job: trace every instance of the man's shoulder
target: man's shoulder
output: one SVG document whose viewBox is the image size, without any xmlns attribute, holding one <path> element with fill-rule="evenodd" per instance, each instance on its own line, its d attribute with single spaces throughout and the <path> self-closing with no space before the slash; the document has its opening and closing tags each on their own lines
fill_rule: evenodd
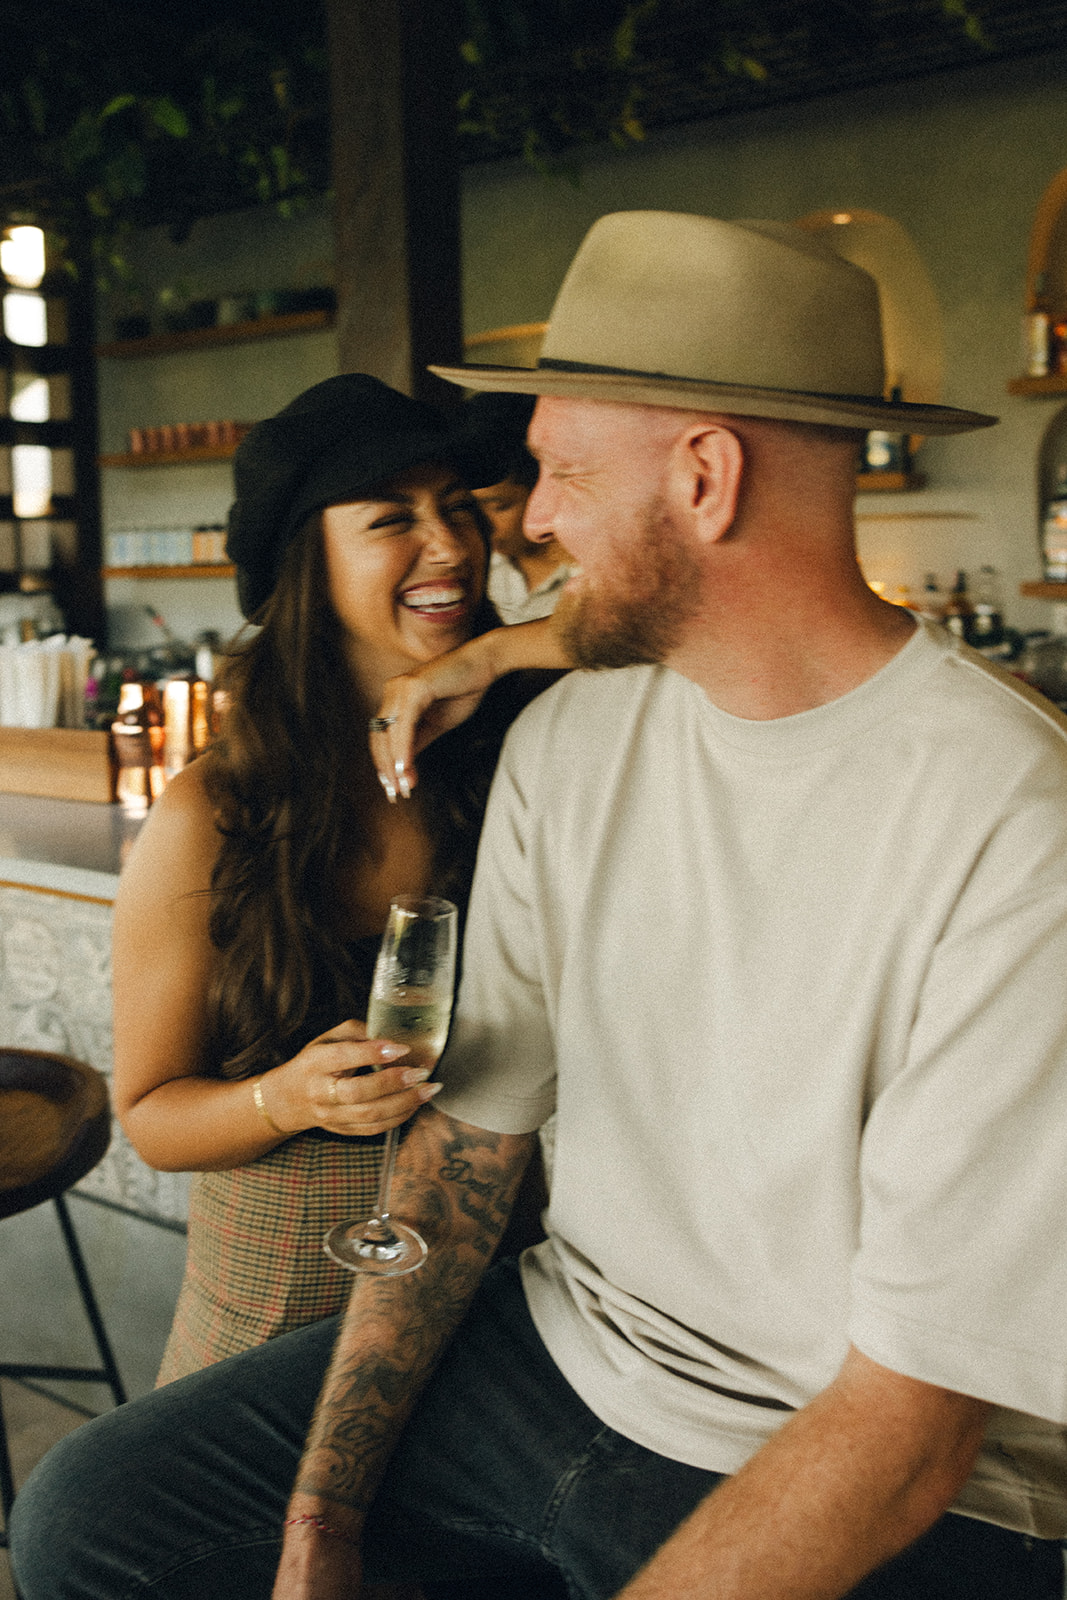
<svg viewBox="0 0 1067 1600">
<path fill-rule="evenodd" d="M 579 740 L 588 748 L 605 740 L 615 740 L 621 726 L 638 714 L 669 669 L 653 666 L 636 666 L 624 668 L 570 671 L 525 708 L 509 732 L 509 746 L 513 754 L 543 750 L 546 744 L 568 745 Z"/>
<path fill-rule="evenodd" d="M 1001 665 L 989 661 L 967 645 L 950 638 L 941 644 L 941 670 L 937 675 L 938 700 L 944 712 L 954 720 L 963 735 L 970 727 L 979 732 L 987 756 L 999 749 L 1009 760 L 1027 750 L 1067 763 L 1067 717 L 1052 701 Z"/>
</svg>

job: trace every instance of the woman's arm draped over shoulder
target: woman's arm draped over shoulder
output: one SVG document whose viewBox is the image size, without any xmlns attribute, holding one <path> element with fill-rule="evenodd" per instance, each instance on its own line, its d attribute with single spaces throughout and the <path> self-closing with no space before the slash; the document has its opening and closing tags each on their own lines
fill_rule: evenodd
<svg viewBox="0 0 1067 1600">
<path fill-rule="evenodd" d="M 427 745 L 471 716 L 492 684 L 505 674 L 527 668 L 565 670 L 573 665 L 558 636 L 552 618 L 492 630 L 431 661 L 414 672 L 387 681 L 377 715 L 382 719 L 393 719 L 389 728 L 370 734 L 371 753 L 380 780 L 390 800 L 409 796 L 417 780 L 414 759 Z"/>
<path fill-rule="evenodd" d="M 116 1111 L 129 1138 L 146 1161 L 163 1170 L 219 1170 L 249 1162 L 298 1131 L 316 1124 L 341 1133 L 373 1134 L 406 1120 L 433 1087 L 413 1080 L 399 1050 L 366 1043 L 362 1022 L 345 1020 L 258 1081 L 265 1114 L 258 1109 L 251 1082 L 219 1080 L 210 1057 L 209 991 L 215 953 L 209 933 L 211 874 L 220 842 L 204 780 L 208 755 L 180 773 L 151 811 L 123 873 L 115 905 L 113 940 L 114 1036 L 114 1090 Z M 357 1069 L 395 1060 L 399 1063 L 371 1077 L 347 1076 Z"/>
<path fill-rule="evenodd" d="M 429 1109 L 415 1120 L 401 1150 L 394 1181 L 396 1210 L 412 1220 L 431 1246 L 428 1260 L 418 1272 L 392 1279 L 359 1278 L 337 1343 L 296 1480 L 290 1515 L 320 1518 L 355 1542 L 320 1534 L 311 1522 L 287 1528 L 275 1599 L 358 1597 L 359 1560 L 357 1546 L 364 1518 L 397 1437 L 417 1397 L 466 1310 L 499 1241 L 537 1135 L 508 1136 L 489 1133 Z"/>
</svg>

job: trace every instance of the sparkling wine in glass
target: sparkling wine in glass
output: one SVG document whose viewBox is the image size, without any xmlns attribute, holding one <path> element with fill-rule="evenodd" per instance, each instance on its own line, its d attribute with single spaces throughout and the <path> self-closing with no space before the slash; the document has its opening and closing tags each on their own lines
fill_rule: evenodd
<svg viewBox="0 0 1067 1600">
<path fill-rule="evenodd" d="M 375 968 L 367 1017 L 368 1038 L 384 1038 L 409 1047 L 404 1066 L 432 1068 L 441 1054 L 448 1031 L 454 987 L 458 909 L 446 899 L 401 896 L 392 901 Z M 325 1234 L 324 1249 L 333 1259 L 350 1270 L 380 1276 L 401 1276 L 421 1266 L 429 1251 L 424 1239 L 412 1228 L 393 1219 L 387 1209 L 400 1130 L 392 1128 L 385 1138 L 375 1211 L 368 1220 L 338 1223 Z"/>
</svg>

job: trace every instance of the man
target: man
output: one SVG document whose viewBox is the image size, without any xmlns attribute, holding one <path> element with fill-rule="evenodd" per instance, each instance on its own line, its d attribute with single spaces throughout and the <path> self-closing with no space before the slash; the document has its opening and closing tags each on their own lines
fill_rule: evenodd
<svg viewBox="0 0 1067 1600">
<path fill-rule="evenodd" d="M 15 1560 L 25 1598 L 267 1594 L 282 1517 L 286 1519 L 275 1599 L 360 1597 L 365 1579 L 420 1579 L 433 1597 L 618 1596 L 620 1600 L 1001 1600 L 1060 1596 L 1067 1503 L 1067 1253 L 1063 1249 L 1067 1052 L 1067 725 L 955 641 L 875 598 L 856 566 L 850 515 L 858 434 L 870 426 L 951 433 L 991 419 L 884 401 L 875 285 L 792 229 L 641 212 L 600 219 L 566 277 L 536 372 L 451 369 L 450 378 L 540 393 L 529 439 L 542 467 L 526 523 L 534 537 L 554 532 L 582 569 L 561 607 L 576 659 L 626 670 L 572 674 L 527 710 L 508 740 L 483 835 L 446 1089 L 406 1137 L 393 1208 L 428 1237 L 429 1261 L 411 1276 L 358 1282 L 319 1393 L 334 1330 L 304 1329 L 89 1425 L 44 1463 L 15 1510 Z M 484 1273 L 537 1129 L 559 1110 L 547 1242 Z"/>
<path fill-rule="evenodd" d="M 492 544 L 487 592 L 502 620 L 509 625 L 544 619 L 552 614 L 563 588 L 574 571 L 556 540 L 551 536 L 534 540 L 525 535 L 523 524 L 527 502 L 538 477 L 538 465 L 526 447 L 525 439 L 534 404 L 533 397 L 501 392 L 476 394 L 465 406 L 464 423 L 475 441 L 495 456 L 494 482 L 473 492 L 490 523 Z"/>
</svg>

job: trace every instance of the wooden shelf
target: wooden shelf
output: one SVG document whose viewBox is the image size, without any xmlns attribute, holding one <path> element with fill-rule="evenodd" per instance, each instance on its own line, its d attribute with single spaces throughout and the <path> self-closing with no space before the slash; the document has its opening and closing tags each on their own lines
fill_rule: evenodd
<svg viewBox="0 0 1067 1600">
<path fill-rule="evenodd" d="M 113 566 L 103 568 L 102 575 L 105 579 L 120 578 L 175 579 L 190 578 L 233 578 L 235 570 L 232 564 L 222 563 L 195 565 L 163 565 Z"/>
<path fill-rule="evenodd" d="M 1067 374 L 1058 373 L 1040 377 L 1035 377 L 1024 375 L 1010 380 L 1007 386 L 1008 393 L 1017 396 L 1038 398 L 1044 397 L 1067 396 Z"/>
<path fill-rule="evenodd" d="M 331 310 L 313 310 L 264 317 L 237 323 L 173 333 L 164 333 L 133 340 L 105 342 L 96 346 L 97 356 L 133 359 L 181 352 L 194 349 L 225 346 L 261 339 L 299 334 L 333 327 L 336 314 Z"/>
<path fill-rule="evenodd" d="M 114 798 L 114 779 L 107 732 L 91 730 L 47 729 L 25 729 L 0 726 L 0 792 L 109 804 Z"/>
<path fill-rule="evenodd" d="M 1046 600 L 1058 603 L 1067 603 L 1067 582 L 1062 583 L 1039 581 L 1021 582 L 1019 593 L 1025 597 Z"/>
<path fill-rule="evenodd" d="M 925 480 L 923 474 L 896 472 L 858 473 L 857 482 L 857 492 L 899 492 L 915 490 L 923 487 Z"/>
<path fill-rule="evenodd" d="M 520 340 L 542 338 L 546 332 L 548 327 L 547 322 L 533 322 L 496 328 L 465 336 L 463 342 L 465 350 L 476 346 L 500 343 L 509 343 Z"/>
<path fill-rule="evenodd" d="M 131 467 L 142 468 L 184 464 L 226 461 L 232 459 L 236 449 L 235 445 L 221 446 L 203 446 L 171 451 L 152 451 L 103 454 L 98 457 L 98 464 L 105 467 Z"/>
</svg>

